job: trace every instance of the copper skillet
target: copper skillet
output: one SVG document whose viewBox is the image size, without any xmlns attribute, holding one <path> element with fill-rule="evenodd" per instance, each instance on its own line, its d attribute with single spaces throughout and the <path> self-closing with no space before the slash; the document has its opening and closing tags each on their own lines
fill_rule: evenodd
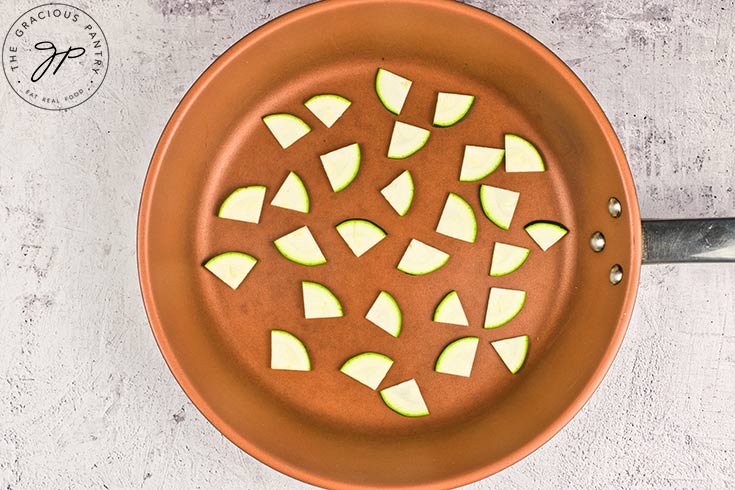
<svg viewBox="0 0 735 490">
<path fill-rule="evenodd" d="M 633 181 L 621 147 L 601 108 L 569 68 L 533 38 L 501 19 L 462 4 L 436 0 L 349 0 L 308 5 L 273 21 L 236 43 L 201 76 L 176 109 L 157 146 L 143 190 L 138 229 L 138 262 L 143 299 L 155 337 L 173 374 L 198 409 L 228 438 L 257 459 L 300 480 L 328 488 L 451 488 L 483 478 L 517 462 L 548 440 L 577 413 L 601 381 L 622 341 L 635 301 L 641 262 L 735 260 L 735 220 L 641 222 Z M 521 133 L 536 143 L 548 161 L 545 174 L 493 174 L 487 182 L 521 191 L 522 197 L 510 231 L 503 234 L 481 218 L 478 243 L 469 248 L 432 232 L 447 190 L 474 197 L 477 185 L 458 183 L 454 177 L 464 143 L 500 146 L 504 131 Z M 476 93 L 478 102 L 468 118 L 453 128 L 434 130 L 429 145 L 407 161 L 386 161 L 385 146 L 395 118 L 376 101 L 371 79 L 380 65 L 416 81 L 399 120 L 428 127 L 437 90 Z M 347 356 L 367 349 L 383 351 L 398 360 L 383 387 L 415 376 L 433 413 L 428 417 L 408 420 L 386 409 L 374 393 L 335 372 Z M 308 217 L 266 206 L 260 227 L 241 226 L 213 217 L 218 204 L 235 187 L 254 182 L 267 184 L 270 198 L 288 170 L 296 167 L 309 188 L 314 206 Z M 521 225 L 539 218 L 558 220 L 570 227 L 570 235 L 545 254 L 536 249 L 523 268 L 500 281 L 487 277 L 490 245 L 497 240 L 534 247 Z M 309 373 L 271 372 L 267 366 L 269 328 L 287 327 L 301 336 L 314 354 L 314 370 Z M 337 195 L 328 188 L 316 156 L 355 140 L 363 145 L 363 171 L 353 185 Z M 299 280 L 307 277 L 330 285 L 347 306 L 345 319 L 309 324 L 301 319 Z M 271 245 L 273 239 L 307 223 L 328 255 L 329 264 L 308 270 L 283 260 Z M 380 222 L 391 239 L 356 262 L 332 228 L 337 221 L 356 214 Z M 456 379 L 431 371 L 438 348 L 469 331 L 483 340 L 471 378 Z M 238 292 L 229 292 L 200 267 L 204 258 L 226 250 L 246 250 L 261 260 Z M 454 254 L 447 266 L 433 274 L 415 279 L 392 269 L 410 237 L 417 237 Z M 480 328 L 488 287 L 495 285 L 528 290 L 527 305 L 515 321 L 495 331 Z M 395 340 L 365 323 L 362 317 L 378 289 L 392 290 L 404 308 L 405 332 Z M 411 168 L 417 181 L 416 212 L 404 220 L 391 213 L 376 191 L 404 168 Z M 298 113 L 315 129 L 306 139 L 283 152 L 260 123 L 261 115 L 277 111 Z M 355 101 L 343 121 L 326 131 L 300 104 L 312 94 L 337 92 Z M 533 339 L 527 363 L 516 376 L 509 375 L 486 341 L 526 333 Z M 430 311 L 445 291 L 456 288 L 462 298 L 472 326 L 462 331 L 430 323 Z"/>
</svg>

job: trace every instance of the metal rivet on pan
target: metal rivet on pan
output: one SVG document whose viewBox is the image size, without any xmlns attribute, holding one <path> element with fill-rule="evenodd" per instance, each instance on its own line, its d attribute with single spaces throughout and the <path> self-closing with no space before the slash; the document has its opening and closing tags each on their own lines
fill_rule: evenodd
<svg viewBox="0 0 735 490">
<path fill-rule="evenodd" d="M 604 248 L 606 243 L 604 235 L 601 232 L 597 231 L 591 235 L 590 240 L 590 245 L 591 249 L 595 252 L 601 252 Z"/>
<path fill-rule="evenodd" d="M 611 284 L 616 285 L 622 281 L 623 277 L 623 268 L 618 264 L 616 264 L 611 267 L 609 275 L 609 279 Z"/>
<path fill-rule="evenodd" d="M 622 207 L 620 202 L 616 197 L 611 197 L 608 202 L 608 211 L 611 217 L 616 218 L 620 217 L 622 213 Z"/>
</svg>

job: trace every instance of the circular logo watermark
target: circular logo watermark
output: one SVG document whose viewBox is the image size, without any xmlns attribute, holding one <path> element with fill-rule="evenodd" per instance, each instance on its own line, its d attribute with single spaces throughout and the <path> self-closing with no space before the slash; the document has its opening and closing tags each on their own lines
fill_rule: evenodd
<svg viewBox="0 0 735 490">
<path fill-rule="evenodd" d="M 50 3 L 33 8 L 21 15 L 14 23 L 5 37 L 2 49 L 2 62 L 5 75 L 13 90 L 27 102 L 38 108 L 53 110 L 69 109 L 82 103 L 91 97 L 101 85 L 107 72 L 109 53 L 105 35 L 97 23 L 86 13 L 77 7 L 60 3 Z"/>
</svg>

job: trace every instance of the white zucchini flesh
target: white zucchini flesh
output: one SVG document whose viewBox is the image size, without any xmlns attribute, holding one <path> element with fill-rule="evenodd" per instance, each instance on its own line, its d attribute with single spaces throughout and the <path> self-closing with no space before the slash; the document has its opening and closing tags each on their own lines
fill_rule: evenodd
<svg viewBox="0 0 735 490">
<path fill-rule="evenodd" d="M 412 239 L 402 257 L 397 267 L 398 270 L 411 275 L 423 275 L 434 271 L 444 266 L 450 258 L 450 255 L 440 250 L 426 244 L 416 239 Z"/>
<path fill-rule="evenodd" d="M 439 221 L 436 230 L 438 233 L 467 242 L 474 243 L 477 233 L 477 224 L 474 212 L 471 206 L 463 198 L 458 195 L 453 193 L 449 193 Z"/>
<path fill-rule="evenodd" d="M 447 345 L 443 350 L 436 361 L 435 368 L 435 372 L 454 375 L 458 376 L 469 377 L 471 373 L 479 341 L 478 337 L 471 336 L 461 338 L 454 341 Z"/>
<path fill-rule="evenodd" d="M 525 230 L 543 251 L 547 250 L 556 243 L 568 233 L 567 228 L 557 223 L 542 221 L 536 221 L 525 226 Z"/>
<path fill-rule="evenodd" d="M 307 371 L 311 371 L 311 364 L 308 352 L 302 341 L 292 334 L 282 330 L 271 330 L 271 369 L 280 370 Z"/>
<path fill-rule="evenodd" d="M 231 251 L 220 254 L 209 259 L 203 266 L 232 289 L 237 289 L 258 261 L 250 255 L 240 252 Z"/>
<path fill-rule="evenodd" d="M 341 366 L 340 371 L 348 376 L 374 390 L 376 390 L 387 374 L 394 362 L 391 358 L 383 354 L 372 352 L 364 352 L 349 359 Z"/>
<path fill-rule="evenodd" d="M 312 319 L 335 318 L 343 316 L 343 309 L 341 304 L 337 297 L 325 286 L 319 283 L 308 281 L 302 281 L 302 291 L 305 319 Z"/>
<path fill-rule="evenodd" d="M 502 162 L 505 150 L 501 149 L 470 145 L 466 145 L 465 147 L 459 180 L 463 182 L 471 182 L 481 180 L 489 175 L 499 167 Z"/>
<path fill-rule="evenodd" d="M 279 114 L 273 114 L 263 117 L 263 121 L 283 149 L 287 148 L 307 134 L 311 131 L 310 126 L 297 116 L 291 114 L 281 113 Z"/>
<path fill-rule="evenodd" d="M 291 171 L 288 175 L 272 200 L 271 205 L 303 213 L 308 213 L 310 208 L 310 201 L 308 193 L 302 180 L 295 172 Z"/>
<path fill-rule="evenodd" d="M 505 170 L 510 173 L 517 172 L 541 172 L 545 171 L 545 165 L 542 157 L 534 145 L 527 140 L 519 136 L 512 134 L 505 134 Z"/>
<path fill-rule="evenodd" d="M 378 98 L 386 109 L 396 115 L 400 114 L 411 87 L 412 83 L 411 81 L 382 68 L 379 68 L 376 75 L 375 82 L 375 88 Z"/>
<path fill-rule="evenodd" d="M 525 303 L 526 295 L 525 291 L 516 290 L 493 287 L 490 290 L 484 324 L 484 328 L 497 328 L 507 323 L 515 317 L 522 309 Z"/>
<path fill-rule="evenodd" d="M 326 263 L 327 261 L 310 231 L 308 227 L 304 226 L 275 240 L 274 244 L 280 253 L 287 259 L 299 264 L 309 266 L 314 266 Z"/>
<path fill-rule="evenodd" d="M 440 302 L 435 309 L 433 320 L 435 322 L 464 326 L 468 326 L 469 324 L 457 292 L 455 291 L 450 291 Z"/>
<path fill-rule="evenodd" d="M 409 417 L 417 417 L 429 415 L 429 411 L 418 386 L 415 379 L 408 380 L 380 391 L 381 397 L 386 405 L 393 410 L 401 415 Z"/>
<path fill-rule="evenodd" d="M 519 198 L 520 193 L 513 191 L 483 184 L 480 188 L 480 200 L 483 211 L 489 220 L 502 229 L 508 230 L 511 224 Z"/>
<path fill-rule="evenodd" d="M 218 217 L 233 220 L 252 223 L 259 223 L 266 191 L 266 187 L 261 185 L 253 185 L 239 188 L 232 192 L 222 203 L 218 212 Z"/>
<path fill-rule="evenodd" d="M 526 248 L 499 242 L 495 242 L 493 251 L 490 272 L 490 276 L 497 277 L 509 274 L 520 268 L 529 256 L 530 250 Z"/>
<path fill-rule="evenodd" d="M 470 110 L 475 100 L 475 96 L 462 94 L 440 92 L 437 97 L 433 125 L 440 127 L 448 127 L 457 123 L 465 117 Z"/>
<path fill-rule="evenodd" d="M 379 226 L 367 220 L 359 219 L 350 219 L 337 224 L 336 229 L 342 238 L 355 255 L 359 257 L 369 250 L 386 237 L 386 232 Z"/>
<path fill-rule="evenodd" d="M 381 190 L 381 194 L 395 211 L 401 216 L 405 216 L 409 210 L 414 196 L 414 184 L 410 170 L 405 170 L 385 187 Z"/>
<path fill-rule="evenodd" d="M 526 335 L 491 342 L 491 344 L 503 362 L 512 374 L 516 374 L 522 367 L 526 359 L 529 346 L 529 337 Z"/>
<path fill-rule="evenodd" d="M 386 291 L 381 291 L 367 313 L 365 318 L 386 332 L 394 337 L 399 337 L 402 326 L 402 312 L 395 298 Z"/>
<path fill-rule="evenodd" d="M 320 94 L 312 97 L 303 104 L 327 127 L 331 128 L 350 106 L 352 102 L 341 96 L 334 94 Z"/>
<path fill-rule="evenodd" d="M 396 121 L 393 130 L 389 146 L 387 157 L 393 159 L 404 159 L 412 155 L 425 146 L 430 136 L 430 131 L 422 128 L 398 121 Z"/>
<path fill-rule="evenodd" d="M 320 156 L 322 164 L 331 186 L 334 192 L 338 192 L 346 188 L 356 177 L 360 168 L 361 154 L 360 148 L 358 143 L 354 143 Z"/>
</svg>

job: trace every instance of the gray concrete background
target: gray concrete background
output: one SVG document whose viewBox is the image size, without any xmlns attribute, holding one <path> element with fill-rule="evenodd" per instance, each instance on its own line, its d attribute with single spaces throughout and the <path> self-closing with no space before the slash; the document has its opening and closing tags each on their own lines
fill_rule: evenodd
<svg viewBox="0 0 735 490">
<path fill-rule="evenodd" d="M 167 369 L 150 332 L 139 295 L 134 245 L 139 194 L 152 150 L 169 115 L 190 84 L 226 48 L 255 27 L 306 2 L 292 0 L 239 2 L 232 0 L 72 0 L 100 23 L 110 44 L 111 68 L 98 94 L 70 112 L 47 112 L 30 107 L 0 79 L 0 489 L 288 489 L 307 487 L 260 464 L 228 442 L 191 405 Z M 626 488 L 735 489 L 735 265 L 645 266 L 635 315 L 621 351 L 604 383 L 580 414 L 550 443 L 509 469 L 468 489 L 605 489 Z M 514 22 L 550 47 L 573 68 L 600 101 L 618 133 L 633 168 L 644 217 L 735 216 L 735 5 L 732 0 L 652 1 L 491 0 L 470 2 Z M 19 14 L 42 1 L 3 0 L 0 5 L 2 35 Z"/>
</svg>

